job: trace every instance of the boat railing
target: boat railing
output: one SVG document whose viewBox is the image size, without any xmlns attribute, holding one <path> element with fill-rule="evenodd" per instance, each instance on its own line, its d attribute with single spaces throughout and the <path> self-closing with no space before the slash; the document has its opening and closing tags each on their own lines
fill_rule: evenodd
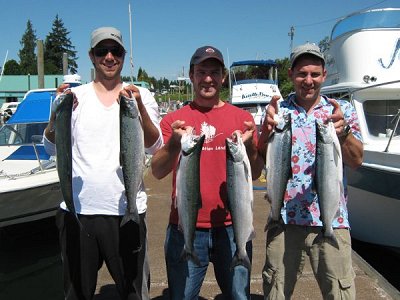
<svg viewBox="0 0 400 300">
<path fill-rule="evenodd" d="M 391 143 L 393 137 L 398 127 L 398 126 L 400 119 L 400 109 L 398 109 L 398 111 L 396 115 L 393 120 L 394 122 L 395 120 L 395 125 L 393 129 L 389 138 L 388 144 L 387 145 L 384 151 L 384 152 L 388 152 L 389 147 Z"/>
<path fill-rule="evenodd" d="M 390 81 L 374 84 L 364 87 L 355 88 L 351 88 L 349 87 L 344 90 L 340 92 L 340 99 L 348 99 L 348 100 L 354 107 L 354 96 L 353 98 L 354 93 L 364 90 L 392 84 L 400 83 L 400 80 L 393 80 L 395 81 Z M 389 134 L 388 132 L 389 139 L 385 149 L 384 152 L 388 152 L 393 138 L 395 135 L 399 124 L 400 118 L 400 109 L 398 109 L 397 113 L 393 115 L 386 115 L 386 117 L 394 116 L 391 122 L 395 122 L 394 128 L 390 130 L 390 137 Z"/>
<path fill-rule="evenodd" d="M 42 135 L 31 135 L 32 145 L 34 149 L 35 155 L 39 165 L 40 170 L 42 171 L 44 170 L 42 164 L 39 154 L 38 150 L 37 149 L 36 144 L 38 144 L 42 143 L 43 137 Z"/>
</svg>

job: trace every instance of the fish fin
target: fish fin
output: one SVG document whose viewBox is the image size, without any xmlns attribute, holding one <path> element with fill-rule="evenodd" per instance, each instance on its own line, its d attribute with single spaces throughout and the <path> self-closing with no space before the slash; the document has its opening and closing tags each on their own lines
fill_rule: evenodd
<svg viewBox="0 0 400 300">
<path fill-rule="evenodd" d="M 231 270 L 235 269 L 233 268 L 239 265 L 243 265 L 245 267 L 250 271 L 251 271 L 251 263 L 249 258 L 247 254 L 242 257 L 240 257 L 238 252 L 237 250 L 232 260 L 230 268 L 231 268 Z"/>
<path fill-rule="evenodd" d="M 270 219 L 267 223 L 264 228 L 264 232 L 268 231 L 266 230 L 271 230 L 278 227 L 281 228 L 282 228 L 283 223 L 282 219 L 276 220 L 278 221 Z"/>
<path fill-rule="evenodd" d="M 186 261 L 190 260 L 196 264 L 196 265 L 201 266 L 200 261 L 197 255 L 194 251 L 192 252 L 187 251 L 185 247 L 184 247 L 182 251 L 181 258 L 182 261 Z"/>
<path fill-rule="evenodd" d="M 256 233 L 253 227 L 252 230 L 247 241 L 250 241 L 252 240 L 256 237 Z"/>
</svg>

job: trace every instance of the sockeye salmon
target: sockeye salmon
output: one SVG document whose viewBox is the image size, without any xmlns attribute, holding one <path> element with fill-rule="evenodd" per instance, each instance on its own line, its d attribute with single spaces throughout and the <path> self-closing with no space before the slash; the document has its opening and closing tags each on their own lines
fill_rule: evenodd
<svg viewBox="0 0 400 300">
<path fill-rule="evenodd" d="M 338 211 L 340 198 L 343 191 L 343 169 L 341 148 L 333 123 L 330 122 L 326 125 L 316 122 L 316 169 L 315 182 L 319 203 L 321 216 L 321 220 L 323 224 L 323 236 L 332 241 L 333 245 L 339 248 L 338 243 L 332 227 L 332 222 Z"/>
<path fill-rule="evenodd" d="M 236 137 L 236 141 L 229 138 L 226 139 L 226 153 L 227 159 L 226 164 L 227 179 L 226 177 L 227 189 L 227 206 L 231 215 L 236 247 L 236 251 L 231 264 L 232 268 L 240 264 L 251 270 L 251 263 L 246 248 L 247 242 L 253 239 L 255 235 L 253 224 L 253 189 L 251 169 L 245 146 L 240 133 L 235 133 Z"/>
<path fill-rule="evenodd" d="M 179 228 L 183 231 L 184 241 L 184 248 L 181 255 L 182 259 L 186 260 L 190 259 L 198 265 L 200 265 L 200 262 L 193 248 L 198 212 L 201 207 L 200 180 L 200 157 L 203 144 L 205 139 L 205 135 L 197 136 L 192 133 L 185 133 L 181 139 L 181 151 L 176 176 L 176 205 L 178 210 L 179 222 Z"/>
<path fill-rule="evenodd" d="M 282 116 L 276 115 L 279 120 L 278 125 L 276 125 L 268 140 L 266 159 L 266 184 L 267 188 L 266 193 L 266 197 L 271 206 L 271 212 L 270 219 L 267 225 L 269 227 L 276 225 L 281 219 L 281 209 L 283 205 L 284 197 L 288 181 L 292 175 L 291 168 L 292 142 L 291 119 L 290 114 L 286 114 Z"/>
<path fill-rule="evenodd" d="M 57 163 L 57 170 L 60 182 L 61 191 L 68 210 L 77 217 L 77 216 L 73 200 L 72 181 L 72 153 L 71 130 L 71 120 L 73 103 L 74 97 L 72 93 L 64 94 L 58 96 L 63 98 L 56 109 L 55 130 L 55 136 Z"/>
<path fill-rule="evenodd" d="M 127 207 L 126 212 L 120 224 L 121 228 L 125 224 L 130 221 L 140 224 L 139 216 L 136 202 L 137 194 L 142 183 L 144 168 L 145 170 L 145 159 L 144 136 L 138 107 L 135 99 L 130 99 L 120 95 L 119 103 L 120 101 L 120 160 L 122 168 L 123 177 L 126 197 L 127 199 Z"/>
</svg>

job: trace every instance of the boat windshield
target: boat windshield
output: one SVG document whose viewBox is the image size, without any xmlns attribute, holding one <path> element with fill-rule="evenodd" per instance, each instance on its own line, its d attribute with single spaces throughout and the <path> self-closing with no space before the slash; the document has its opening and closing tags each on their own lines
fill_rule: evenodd
<svg viewBox="0 0 400 300">
<path fill-rule="evenodd" d="M 13 145 L 32 144 L 32 136 L 37 135 L 42 135 L 44 130 L 48 123 L 30 123 L 28 124 L 7 124 L 3 125 L 0 129 L 0 146 Z"/>
<path fill-rule="evenodd" d="M 348 32 L 359 30 L 363 30 L 381 28 L 400 28 L 400 9 L 380 9 L 372 10 L 361 12 L 356 13 L 344 18 L 336 23 L 332 31 L 331 36 L 331 41 L 342 35 Z"/>
<path fill-rule="evenodd" d="M 364 111 L 369 133 L 375 137 L 384 138 L 389 138 L 395 127 L 399 112 L 400 108 L 400 100 L 367 100 L 363 104 Z M 400 126 L 397 126 L 396 133 L 395 131 L 394 137 L 400 138 Z"/>
<path fill-rule="evenodd" d="M 237 84 L 253 82 L 262 82 L 269 83 L 273 84 L 277 82 L 277 67 L 273 65 L 238 65 L 236 66 L 232 66 L 230 70 L 232 78 L 232 83 L 233 85 Z"/>
</svg>

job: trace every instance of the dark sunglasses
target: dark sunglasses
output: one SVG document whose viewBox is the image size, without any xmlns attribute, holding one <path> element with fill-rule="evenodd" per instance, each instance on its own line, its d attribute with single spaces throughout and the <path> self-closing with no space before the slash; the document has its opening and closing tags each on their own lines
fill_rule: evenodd
<svg viewBox="0 0 400 300">
<path fill-rule="evenodd" d="M 125 50 L 121 47 L 117 46 L 113 47 L 108 47 L 110 48 L 104 47 L 97 47 L 93 48 L 93 52 L 96 57 L 103 57 L 110 53 L 115 57 L 121 57 L 125 54 Z"/>
</svg>

